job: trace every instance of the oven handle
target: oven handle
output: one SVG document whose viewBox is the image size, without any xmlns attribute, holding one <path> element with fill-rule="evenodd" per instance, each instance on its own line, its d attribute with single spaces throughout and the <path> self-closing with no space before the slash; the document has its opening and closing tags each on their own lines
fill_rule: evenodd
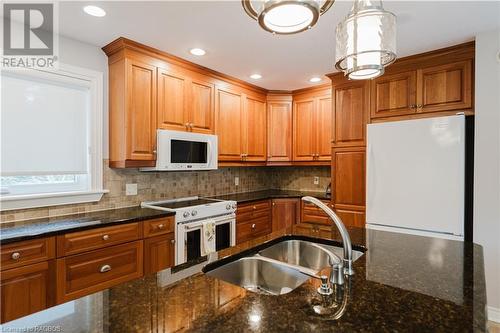
<svg viewBox="0 0 500 333">
<path fill-rule="evenodd" d="M 185 223 L 183 226 L 185 230 L 192 230 L 201 228 L 204 220 L 208 220 L 206 219 L 202 220 L 201 220 L 195 223 Z M 220 219 L 214 219 L 215 224 L 218 225 L 226 223 L 231 223 L 235 222 L 235 217 L 233 216 L 231 217 L 227 217 Z"/>
</svg>

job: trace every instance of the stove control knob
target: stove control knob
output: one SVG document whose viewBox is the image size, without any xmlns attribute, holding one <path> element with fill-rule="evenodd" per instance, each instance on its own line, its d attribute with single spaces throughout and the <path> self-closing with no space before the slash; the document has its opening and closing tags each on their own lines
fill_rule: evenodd
<svg viewBox="0 0 500 333">
<path fill-rule="evenodd" d="M 195 210 L 194 209 L 191 213 L 191 214 L 193 217 L 197 215 L 197 211 Z"/>
<path fill-rule="evenodd" d="M 237 207 L 236 203 L 233 203 L 232 206 L 233 209 L 236 209 Z"/>
<path fill-rule="evenodd" d="M 231 208 L 231 204 L 227 204 L 226 206 L 226 210 L 230 210 Z"/>
<path fill-rule="evenodd" d="M 186 212 L 183 213 L 183 217 L 185 218 L 189 217 L 190 213 L 186 211 Z"/>
</svg>

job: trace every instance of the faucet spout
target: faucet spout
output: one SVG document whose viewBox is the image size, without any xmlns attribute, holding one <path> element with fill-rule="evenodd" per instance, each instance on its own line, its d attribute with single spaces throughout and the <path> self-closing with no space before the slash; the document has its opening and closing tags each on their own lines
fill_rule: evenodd
<svg viewBox="0 0 500 333">
<path fill-rule="evenodd" d="M 319 200 L 310 196 L 301 197 L 303 201 L 309 202 L 315 205 L 321 209 L 329 216 L 336 226 L 340 233 L 342 239 L 343 245 L 343 252 L 344 268 L 345 272 L 349 275 L 353 275 L 354 273 L 352 266 L 353 261 L 352 258 L 352 246 L 350 237 L 348 232 L 345 226 L 340 218 L 336 215 L 332 209 Z"/>
</svg>

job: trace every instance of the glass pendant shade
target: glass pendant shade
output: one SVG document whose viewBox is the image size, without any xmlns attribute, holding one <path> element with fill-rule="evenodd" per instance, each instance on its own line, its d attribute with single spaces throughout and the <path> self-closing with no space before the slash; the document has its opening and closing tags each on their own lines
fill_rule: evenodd
<svg viewBox="0 0 500 333">
<path fill-rule="evenodd" d="M 368 79 L 378 77 L 384 73 L 384 68 L 394 62 L 396 58 L 396 18 L 394 14 L 383 9 L 381 1 L 359 0 L 355 0 L 355 3 L 346 19 L 339 24 L 336 29 L 336 62 L 335 67 L 351 79 Z"/>
<path fill-rule="evenodd" d="M 260 26 L 265 30 L 277 34 L 292 34 L 300 32 L 310 28 L 315 25 L 318 20 L 320 15 L 327 11 L 333 3 L 333 0 L 242 0 L 242 4 L 247 14 L 254 19 L 258 21 Z"/>
</svg>

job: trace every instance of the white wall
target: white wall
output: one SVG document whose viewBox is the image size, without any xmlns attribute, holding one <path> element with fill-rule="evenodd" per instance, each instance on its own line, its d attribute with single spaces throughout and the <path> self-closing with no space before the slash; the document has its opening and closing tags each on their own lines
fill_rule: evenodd
<svg viewBox="0 0 500 333">
<path fill-rule="evenodd" d="M 108 70 L 107 57 L 103 51 L 99 47 L 81 42 L 61 36 L 59 39 L 59 59 L 61 63 L 80 67 L 98 71 L 103 73 L 103 83 L 104 88 L 103 95 L 103 147 L 103 158 L 108 158 L 109 154 L 108 145 L 108 121 L 109 117 L 108 106 Z"/>
<path fill-rule="evenodd" d="M 500 50 L 500 30 L 481 33 L 476 36 L 475 99 L 475 154 L 474 199 L 474 242 L 482 245 L 484 249 L 485 272 L 486 276 L 489 319 L 500 322 L 500 62 L 497 57 Z"/>
</svg>

